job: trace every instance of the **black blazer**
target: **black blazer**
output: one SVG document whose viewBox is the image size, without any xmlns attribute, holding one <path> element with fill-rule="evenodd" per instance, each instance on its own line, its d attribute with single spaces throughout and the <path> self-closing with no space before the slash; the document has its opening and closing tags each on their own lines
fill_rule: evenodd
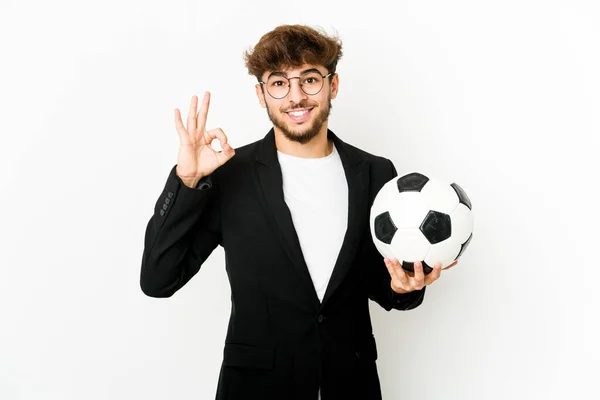
<svg viewBox="0 0 600 400">
<path fill-rule="evenodd" d="M 330 130 L 327 136 L 334 141 L 344 167 L 349 189 L 348 228 L 323 300 L 319 301 L 304 260 L 290 213 L 284 200 L 281 169 L 277 159 L 274 132 L 272 128 L 263 139 L 236 149 L 235 156 L 209 176 L 201 180 L 196 188 L 186 187 L 172 168 L 147 227 L 141 269 L 141 290 L 150 297 L 169 297 L 189 281 L 218 244 L 224 247 L 226 269 L 231 287 L 232 305 L 216 397 L 220 400 L 288 400 L 316 400 L 319 386 L 323 400 L 344 399 L 382 399 L 376 365 L 377 353 L 367 301 L 372 299 L 385 309 L 407 310 L 417 307 L 423 300 L 425 289 L 400 296 L 391 290 L 389 273 L 372 240 L 369 227 L 370 208 L 379 189 L 397 174 L 392 162 L 386 158 L 375 156 L 343 142 Z"/>
</svg>

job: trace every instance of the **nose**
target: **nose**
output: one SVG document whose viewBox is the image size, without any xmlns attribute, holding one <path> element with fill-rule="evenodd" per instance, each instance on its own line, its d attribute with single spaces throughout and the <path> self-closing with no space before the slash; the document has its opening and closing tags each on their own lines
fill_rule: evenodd
<svg viewBox="0 0 600 400">
<path fill-rule="evenodd" d="M 294 78 L 289 78 L 290 85 L 290 89 L 288 94 L 288 98 L 292 103 L 296 104 L 300 103 L 303 99 L 307 99 L 307 95 L 301 90 L 300 80 L 299 76 Z"/>
</svg>

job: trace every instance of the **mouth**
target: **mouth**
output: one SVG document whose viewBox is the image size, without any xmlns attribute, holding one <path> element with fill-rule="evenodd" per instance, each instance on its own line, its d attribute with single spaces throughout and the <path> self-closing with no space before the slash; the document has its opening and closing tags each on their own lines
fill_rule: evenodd
<svg viewBox="0 0 600 400">
<path fill-rule="evenodd" d="M 285 112 L 289 119 L 294 122 L 299 123 L 303 122 L 309 119 L 310 117 L 311 112 L 314 108 L 304 108 L 302 109 L 295 109 Z"/>
</svg>

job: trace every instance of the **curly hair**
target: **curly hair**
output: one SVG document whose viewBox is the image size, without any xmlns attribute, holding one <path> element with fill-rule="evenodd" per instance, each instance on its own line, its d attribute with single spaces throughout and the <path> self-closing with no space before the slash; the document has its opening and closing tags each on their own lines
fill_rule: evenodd
<svg viewBox="0 0 600 400">
<path fill-rule="evenodd" d="M 323 65 L 329 72 L 334 73 L 338 62 L 342 56 L 342 43 L 339 36 L 328 36 L 324 30 L 312 28 L 305 25 L 280 25 L 270 32 L 264 34 L 254 48 L 244 53 L 245 64 L 249 74 L 257 77 L 259 82 L 266 71 L 279 71 L 283 69 L 296 68 L 304 64 Z"/>
</svg>

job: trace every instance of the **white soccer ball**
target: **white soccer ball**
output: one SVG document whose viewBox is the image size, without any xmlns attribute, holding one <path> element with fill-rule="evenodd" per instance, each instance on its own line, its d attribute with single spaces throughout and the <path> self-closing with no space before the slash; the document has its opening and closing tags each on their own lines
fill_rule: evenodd
<svg viewBox="0 0 600 400">
<path fill-rule="evenodd" d="M 463 189 L 456 183 L 449 184 L 415 172 L 399 177 L 395 177 L 384 185 L 378 193 L 371 208 L 370 223 L 372 238 L 376 247 L 383 257 L 398 260 L 405 270 L 413 272 L 414 261 L 421 261 L 426 274 L 430 273 L 434 264 L 439 261 L 443 268 L 449 265 L 461 256 L 472 239 L 473 219 L 471 202 Z"/>
</svg>

